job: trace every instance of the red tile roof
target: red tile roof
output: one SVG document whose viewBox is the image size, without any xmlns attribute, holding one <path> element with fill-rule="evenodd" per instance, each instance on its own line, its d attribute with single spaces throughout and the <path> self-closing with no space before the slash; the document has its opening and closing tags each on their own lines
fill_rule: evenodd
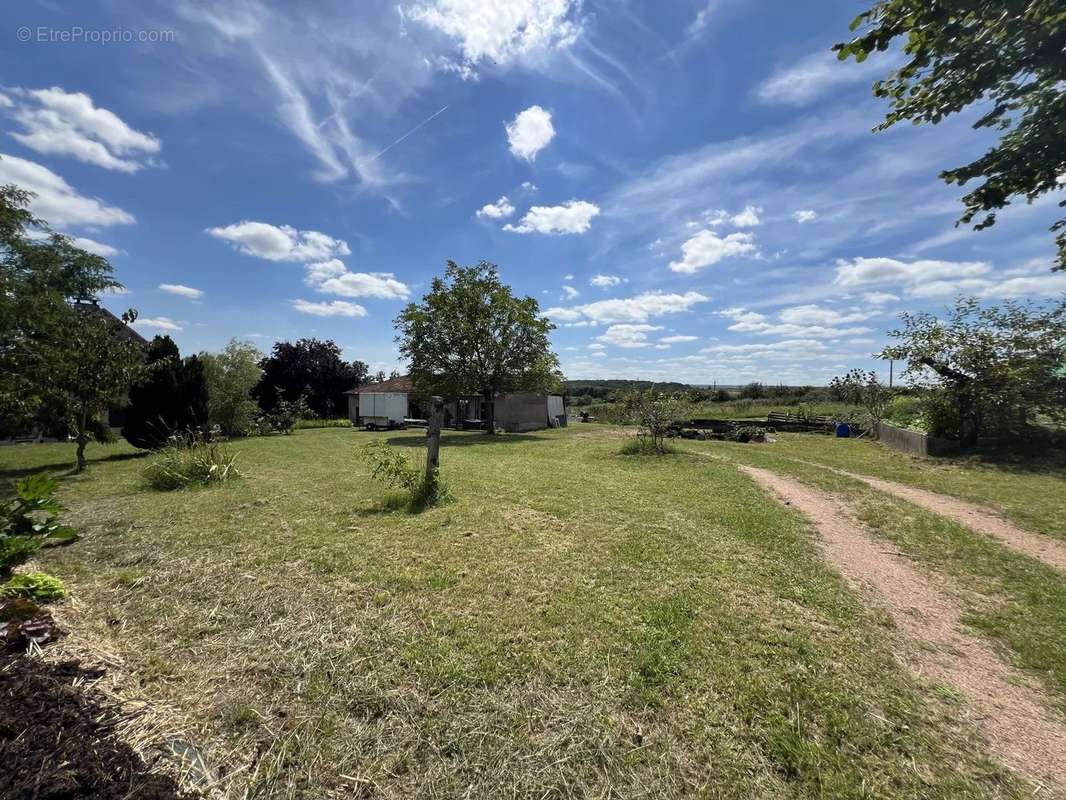
<svg viewBox="0 0 1066 800">
<path fill-rule="evenodd" d="M 413 383 L 409 375 L 404 375 L 381 382 L 361 385 L 345 392 L 344 394 L 351 395 L 355 395 L 362 392 L 371 393 L 410 393 L 414 391 Z"/>
</svg>

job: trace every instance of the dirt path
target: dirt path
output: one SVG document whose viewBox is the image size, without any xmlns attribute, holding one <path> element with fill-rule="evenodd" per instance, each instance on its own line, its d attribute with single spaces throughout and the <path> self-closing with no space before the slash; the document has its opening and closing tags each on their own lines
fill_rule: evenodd
<svg viewBox="0 0 1066 800">
<path fill-rule="evenodd" d="M 1036 559 L 1058 570 L 1066 571 L 1066 544 L 1046 536 L 1021 529 L 990 511 L 977 505 L 954 497 L 907 485 L 851 472 L 812 462 L 794 459 L 801 463 L 830 471 L 862 482 L 876 489 L 953 520 L 970 529 L 998 540 L 1015 551 Z"/>
<path fill-rule="evenodd" d="M 964 631 L 960 626 L 961 608 L 952 598 L 936 590 L 927 577 L 866 532 L 846 507 L 829 495 L 763 469 L 741 466 L 757 483 L 809 518 L 817 529 L 825 555 L 847 580 L 887 609 L 900 630 L 918 644 L 901 658 L 919 676 L 955 686 L 965 697 L 975 713 L 973 721 L 988 738 L 992 751 L 1007 765 L 1036 782 L 1054 784 L 1059 792 L 1066 790 L 1066 721 L 1052 713 L 1041 700 L 1042 695 L 1024 675 L 1002 661 L 988 643 Z"/>
</svg>

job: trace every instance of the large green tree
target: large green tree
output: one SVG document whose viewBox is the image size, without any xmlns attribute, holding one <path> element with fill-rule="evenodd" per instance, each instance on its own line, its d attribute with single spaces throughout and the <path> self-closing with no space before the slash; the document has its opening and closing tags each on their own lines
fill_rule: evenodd
<svg viewBox="0 0 1066 800">
<path fill-rule="evenodd" d="M 142 379 L 129 390 L 129 405 L 124 412 L 126 420 L 122 430 L 123 436 L 136 447 L 154 449 L 163 446 L 171 436 L 205 428 L 208 422 L 208 392 L 204 362 L 195 355 L 182 359 L 177 344 L 168 336 L 156 336 L 147 346 L 146 361 L 149 367 Z"/>
<path fill-rule="evenodd" d="M 475 266 L 463 267 L 449 260 L 444 276 L 433 279 L 430 292 L 418 303 L 410 303 L 396 319 L 400 354 L 409 361 L 412 379 L 420 391 L 447 396 L 479 394 L 490 411 L 485 432 L 494 433 L 493 400 L 497 394 L 526 390 L 544 390 L 555 388 L 561 380 L 557 356 L 551 351 L 549 337 L 554 325 L 541 314 L 537 300 L 531 297 L 519 298 L 500 280 L 496 265 L 483 261 Z"/>
<path fill-rule="evenodd" d="M 935 423 L 939 432 L 957 436 L 965 446 L 973 445 L 982 433 L 1021 432 L 1036 412 L 1060 423 L 1066 419 L 1066 301 L 1039 305 L 1008 302 L 998 307 L 981 307 L 975 298 L 961 299 L 945 320 L 928 313 L 902 314 L 903 328 L 888 333 L 897 343 L 885 348 L 880 357 L 906 361 L 904 376 L 932 387 L 933 399 L 944 401 Z"/>
<path fill-rule="evenodd" d="M 45 394 L 59 399 L 60 406 L 67 410 L 77 446 L 75 471 L 82 472 L 86 465 L 85 450 L 93 425 L 99 422 L 109 407 L 123 402 L 128 388 L 142 377 L 144 369 L 144 350 L 142 340 L 127 333 L 126 327 L 136 319 L 136 311 L 126 311 L 120 320 L 91 302 L 77 302 L 72 305 L 72 314 L 62 335 L 42 343 L 42 355 L 48 371 L 40 379 Z"/>
<path fill-rule="evenodd" d="M 110 263 L 75 246 L 71 239 L 53 232 L 28 211 L 32 194 L 13 186 L 0 186 L 0 432 L 7 434 L 41 428 L 78 434 L 82 456 L 89 429 L 99 420 L 100 396 L 120 397 L 126 388 L 107 381 L 133 374 L 132 362 L 126 369 L 127 356 L 136 361 L 128 336 L 121 336 L 124 325 L 100 310 L 93 302 L 103 291 L 120 286 L 112 275 Z M 120 336 L 118 340 L 93 341 L 93 336 L 104 336 L 106 331 Z M 97 357 L 101 358 L 99 375 L 90 375 Z"/>
<path fill-rule="evenodd" d="M 200 359 L 204 365 L 207 383 L 209 403 L 209 418 L 211 425 L 217 426 L 222 434 L 228 437 L 247 435 L 254 426 L 260 408 L 251 395 L 263 373 L 259 365 L 264 356 L 253 344 L 232 339 L 221 353 L 200 353 Z"/>
<path fill-rule="evenodd" d="M 887 50 L 895 39 L 902 37 L 906 63 L 873 86 L 875 95 L 889 99 L 892 107 L 878 131 L 903 121 L 935 123 L 976 103 L 982 113 L 973 127 L 1004 131 L 996 146 L 970 164 L 941 172 L 941 179 L 961 186 L 978 179 L 981 183 L 962 197 L 966 208 L 958 223 L 974 223 L 977 231 L 995 224 L 996 212 L 1021 195 L 1031 201 L 1048 192 L 1063 188 L 1058 182 L 1066 172 L 1066 9 L 1062 0 L 881 0 L 852 21 L 852 30 L 861 30 L 851 41 L 834 46 L 842 60 L 852 56 L 861 62 L 872 52 Z M 1066 218 L 1053 225 L 1059 252 L 1056 269 L 1066 269 Z"/>
<path fill-rule="evenodd" d="M 300 397 L 304 397 L 310 410 L 320 418 L 330 418 L 346 412 L 346 401 L 344 392 L 365 381 L 368 369 L 366 364 L 360 361 L 349 362 L 343 361 L 341 348 L 331 340 L 324 341 L 312 338 L 289 342 L 276 342 L 270 356 L 260 363 L 263 373 L 259 384 L 253 392 L 263 410 L 270 411 L 281 401 L 297 402 Z"/>
</svg>

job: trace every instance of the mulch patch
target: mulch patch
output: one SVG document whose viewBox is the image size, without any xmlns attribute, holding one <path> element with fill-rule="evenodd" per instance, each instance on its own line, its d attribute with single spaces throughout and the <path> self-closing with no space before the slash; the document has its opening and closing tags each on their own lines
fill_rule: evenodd
<svg viewBox="0 0 1066 800">
<path fill-rule="evenodd" d="M 182 791 L 174 779 L 158 772 L 117 735 L 116 727 L 124 715 L 116 703 L 91 685 L 105 670 L 85 667 L 77 660 L 51 664 L 28 655 L 0 656 L 0 795 L 4 800 L 80 800 L 84 799 L 163 800 L 191 800 L 192 796 Z"/>
</svg>

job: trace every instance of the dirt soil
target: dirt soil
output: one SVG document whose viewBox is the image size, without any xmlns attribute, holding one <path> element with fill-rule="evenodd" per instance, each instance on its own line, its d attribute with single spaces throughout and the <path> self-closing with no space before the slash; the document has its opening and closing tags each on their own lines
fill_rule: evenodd
<svg viewBox="0 0 1066 800">
<path fill-rule="evenodd" d="M 13 656 L 0 659 L 0 772 L 0 797 L 10 800 L 113 800 L 186 800 L 192 796 L 182 792 L 173 778 L 157 772 L 115 733 L 122 716 L 120 709 L 92 686 L 104 670 L 84 668 L 77 660 L 51 664 L 31 656 Z"/>
<path fill-rule="evenodd" d="M 987 642 L 966 632 L 961 625 L 961 608 L 953 598 L 937 590 L 929 578 L 866 531 L 848 509 L 830 495 L 762 469 L 742 466 L 742 470 L 765 488 L 810 519 L 820 535 L 820 543 L 829 561 L 857 588 L 887 610 L 898 627 L 912 642 L 899 655 L 907 667 L 923 679 L 953 686 L 963 695 L 972 710 L 971 721 L 988 739 L 991 750 L 1006 765 L 1039 784 L 1051 784 L 1058 792 L 1066 792 L 1066 721 L 1049 709 L 1040 692 L 1025 676 L 1004 662 Z"/>
</svg>

